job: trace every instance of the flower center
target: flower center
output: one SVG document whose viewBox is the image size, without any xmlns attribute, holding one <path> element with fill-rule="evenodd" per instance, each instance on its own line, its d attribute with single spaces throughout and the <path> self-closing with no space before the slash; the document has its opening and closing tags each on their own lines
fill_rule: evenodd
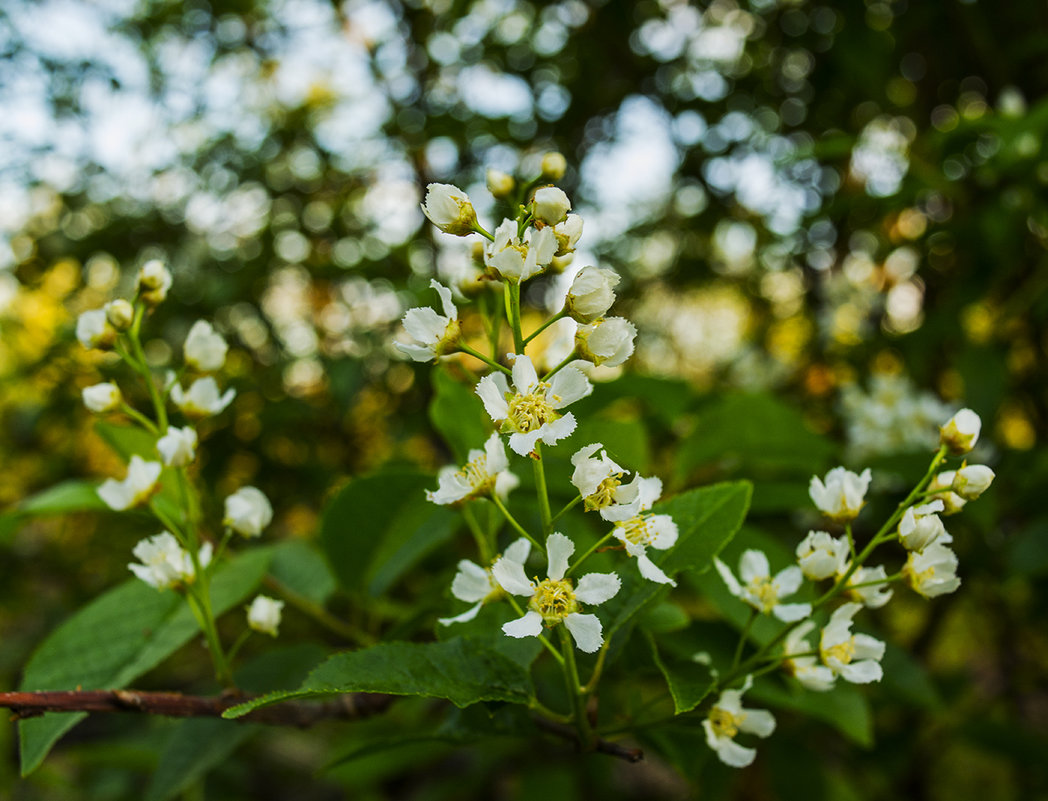
<svg viewBox="0 0 1048 801">
<path fill-rule="evenodd" d="M 550 403 L 545 393 L 549 385 L 541 382 L 536 388 L 540 391 L 527 394 L 515 394 L 508 401 L 508 413 L 507 418 L 515 432 L 526 433 L 536 430 L 545 424 L 556 420 L 559 416 Z"/>
<path fill-rule="evenodd" d="M 458 473 L 468 483 L 475 493 L 482 493 L 487 491 L 493 487 L 496 478 L 488 473 L 486 462 L 487 458 L 485 454 L 477 458 L 466 463 Z"/>
<path fill-rule="evenodd" d="M 584 502 L 584 510 L 589 511 L 596 510 L 610 506 L 614 501 L 614 492 L 621 483 L 622 473 L 616 473 L 605 478 L 591 495 L 587 496 Z"/>
<path fill-rule="evenodd" d="M 831 647 L 827 648 L 821 649 L 821 655 L 824 662 L 828 661 L 832 658 L 846 665 L 850 663 L 854 657 L 855 651 L 854 636 L 847 640 Z"/>
<path fill-rule="evenodd" d="M 759 577 L 753 579 L 747 586 L 747 591 L 752 599 L 759 607 L 763 612 L 768 613 L 778 604 L 778 594 L 770 577 Z"/>
<path fill-rule="evenodd" d="M 448 322 L 442 335 L 438 342 L 434 344 L 433 348 L 435 355 L 442 355 L 455 350 L 460 338 L 461 331 L 459 322 L 456 318 Z"/>
<path fill-rule="evenodd" d="M 624 522 L 615 524 L 621 529 L 626 540 L 633 544 L 646 546 L 650 544 L 654 537 L 654 532 L 648 527 L 649 516 L 641 515 Z"/>
<path fill-rule="evenodd" d="M 734 738 L 738 734 L 739 728 L 746 715 L 736 715 L 731 712 L 720 707 L 715 706 L 709 713 L 708 718 L 716 735 L 720 737 Z"/>
<path fill-rule="evenodd" d="M 578 606 L 570 579 L 546 579 L 539 583 L 529 604 L 529 608 L 539 613 L 547 624 L 556 624 L 577 610 Z"/>
</svg>

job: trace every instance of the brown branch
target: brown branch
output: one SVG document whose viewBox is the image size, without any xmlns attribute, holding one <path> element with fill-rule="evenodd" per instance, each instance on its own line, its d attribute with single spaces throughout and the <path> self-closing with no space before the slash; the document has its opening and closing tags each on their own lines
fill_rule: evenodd
<svg viewBox="0 0 1048 801">
<path fill-rule="evenodd" d="M 211 697 L 182 695 L 174 692 L 150 692 L 131 690 L 0 692 L 0 708 L 10 708 L 15 719 L 38 716 L 46 712 L 134 712 L 172 717 L 220 717 L 225 710 L 250 700 L 251 696 L 233 694 Z M 283 726 L 308 727 L 320 721 L 333 719 L 354 720 L 379 714 L 387 709 L 394 697 L 389 695 L 369 693 L 348 693 L 323 703 L 287 702 L 254 710 L 237 720 Z"/>
<path fill-rule="evenodd" d="M 620 744 L 599 738 L 596 738 L 593 744 L 593 750 L 634 763 L 642 761 L 644 757 L 643 750 L 635 748 L 629 748 Z M 577 732 L 573 727 L 542 717 L 535 716 L 534 721 L 538 727 L 555 736 L 572 741 L 578 746 L 579 742 Z"/>
</svg>

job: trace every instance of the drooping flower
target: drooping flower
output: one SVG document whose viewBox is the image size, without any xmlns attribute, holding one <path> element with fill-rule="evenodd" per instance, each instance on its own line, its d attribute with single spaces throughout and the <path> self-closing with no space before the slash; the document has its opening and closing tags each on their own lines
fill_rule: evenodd
<svg viewBox="0 0 1048 801">
<path fill-rule="evenodd" d="M 420 344 L 395 342 L 396 348 L 418 362 L 431 361 L 438 357 L 454 350 L 460 338 L 460 326 L 457 309 L 453 302 L 451 290 L 432 278 L 429 286 L 436 290 L 440 297 L 444 316 L 440 315 L 431 307 L 419 307 L 408 309 L 403 318 L 403 324 L 408 333 Z"/>
<path fill-rule="evenodd" d="M 127 566 L 137 577 L 149 585 L 161 590 L 191 583 L 195 577 L 195 571 L 191 555 L 182 548 L 171 533 L 165 531 L 157 535 L 140 541 L 131 552 L 142 564 L 131 563 Z M 198 551 L 198 561 L 202 569 L 210 563 L 212 556 L 212 545 L 206 542 Z"/>
<path fill-rule="evenodd" d="M 220 395 L 217 383 L 213 377 L 205 376 L 194 381 L 188 391 L 184 391 L 180 384 L 176 383 L 171 386 L 170 393 L 171 400 L 180 411 L 187 417 L 191 419 L 200 419 L 216 415 L 225 410 L 235 397 L 236 391 L 230 388 L 224 394 Z"/>
<path fill-rule="evenodd" d="M 953 491 L 966 500 L 973 500 L 978 498 L 991 484 L 995 477 L 994 471 L 985 465 L 971 465 L 963 467 L 956 471 L 952 485 Z"/>
<path fill-rule="evenodd" d="M 869 608 L 881 608 L 892 598 L 893 591 L 887 581 L 887 574 L 883 565 L 875 567 L 861 567 L 855 570 L 847 580 L 845 595 L 849 598 L 862 604 Z M 850 566 L 850 562 L 839 575 L 838 579 L 842 577 Z"/>
<path fill-rule="evenodd" d="M 786 671 L 794 676 L 805 688 L 820 692 L 830 690 L 835 686 L 836 676 L 830 668 L 822 664 L 817 656 L 813 653 L 813 647 L 806 637 L 816 626 L 815 622 L 807 619 L 787 634 L 783 648 L 784 660 L 783 666 Z"/>
<path fill-rule="evenodd" d="M 760 738 L 766 738 L 774 732 L 776 722 L 772 714 L 765 710 L 743 708 L 740 697 L 752 686 L 752 677 L 748 675 L 740 690 L 723 690 L 702 724 L 708 745 L 722 762 L 732 767 L 741 768 L 749 766 L 755 760 L 756 750 L 739 745 L 734 739 L 739 733 L 752 734 Z"/>
<path fill-rule="evenodd" d="M 90 349 L 104 349 L 112 347 L 116 340 L 117 332 L 108 321 L 104 308 L 82 312 L 78 317 L 76 327 L 76 337 L 83 347 Z"/>
<path fill-rule="evenodd" d="M 272 520 L 273 512 L 271 505 L 264 493 L 252 486 L 244 486 L 226 498 L 224 503 L 225 513 L 222 523 L 245 537 L 257 537 Z"/>
<path fill-rule="evenodd" d="M 162 471 L 162 465 L 157 462 L 147 462 L 135 454 L 130 460 L 126 478 L 122 481 L 107 479 L 97 489 L 98 496 L 112 509 L 118 511 L 130 509 L 146 503 L 159 489 L 159 477 Z"/>
<path fill-rule="evenodd" d="M 803 582 L 803 575 L 799 566 L 792 565 L 782 570 L 772 578 L 770 571 L 770 565 L 765 554 L 759 550 L 748 549 L 741 556 L 739 566 L 740 583 L 729 568 L 718 558 L 714 557 L 714 565 L 731 593 L 762 614 L 771 614 L 785 622 L 795 622 L 811 614 L 811 603 L 781 603 L 780 598 L 791 595 L 798 590 Z"/>
<path fill-rule="evenodd" d="M 616 521 L 611 535 L 622 543 L 628 555 L 637 559 L 638 570 L 644 578 L 650 581 L 676 586 L 676 582 L 667 575 L 647 556 L 646 551 L 649 546 L 657 550 L 665 550 L 673 546 L 678 538 L 678 527 L 670 515 L 639 513 Z M 601 511 L 605 519 L 623 515 L 630 508 L 628 504 L 621 507 L 608 507 Z"/>
<path fill-rule="evenodd" d="M 432 183 L 427 186 L 427 193 L 422 209 L 426 217 L 443 232 L 459 236 L 465 236 L 474 232 L 477 219 L 475 210 L 467 194 L 457 187 L 447 184 Z"/>
<path fill-rule="evenodd" d="M 281 620 L 284 602 L 262 595 L 257 595 L 247 609 L 247 620 L 249 628 L 276 638 Z"/>
<path fill-rule="evenodd" d="M 954 592 L 960 585 L 960 580 L 956 573 L 958 562 L 956 554 L 949 548 L 940 542 L 935 542 L 920 552 L 911 552 L 903 569 L 903 576 L 912 588 L 926 599 Z"/>
<path fill-rule="evenodd" d="M 503 433 L 510 433 L 509 442 L 511 449 L 519 455 L 525 456 L 531 453 L 540 439 L 550 446 L 571 434 L 577 424 L 571 412 L 562 415 L 559 410 L 592 393 L 592 386 L 584 374 L 572 367 L 566 367 L 555 374 L 549 382 L 540 382 L 530 357 L 518 354 L 511 369 L 515 391 L 511 391 L 505 375 L 500 372 L 489 374 L 479 381 L 476 390 L 488 413 Z"/>
<path fill-rule="evenodd" d="M 474 449 L 469 451 L 466 464 L 460 469 L 450 466 L 443 468 L 438 475 L 438 490 L 426 492 L 427 500 L 439 505 L 452 504 L 494 492 L 503 498 L 519 483 L 519 479 L 508 470 L 509 465 L 504 446 L 498 434 L 492 433 L 485 444 L 484 450 Z"/>
<path fill-rule="evenodd" d="M 834 611 L 827 625 L 822 629 L 819 648 L 821 661 L 836 675 L 852 683 L 868 683 L 881 680 L 883 673 L 880 662 L 885 650 L 885 643 L 865 634 L 852 634 L 851 630 L 854 614 L 864 607 L 859 603 L 846 603 Z"/>
<path fill-rule="evenodd" d="M 630 321 L 620 317 L 606 317 L 587 325 L 579 325 L 576 334 L 576 347 L 579 357 L 595 364 L 613 367 L 623 364 L 633 353 L 637 329 Z"/>
<path fill-rule="evenodd" d="M 564 221 L 571 208 L 571 202 L 565 193 L 557 187 L 548 186 L 537 189 L 533 197 L 533 214 L 536 219 L 547 225 L 552 226 Z"/>
<path fill-rule="evenodd" d="M 829 471 L 823 481 L 816 476 L 812 477 L 809 489 L 809 494 L 814 504 L 825 516 L 836 522 L 849 522 L 856 517 L 864 504 L 864 498 L 871 479 L 871 473 L 868 467 L 860 474 L 856 474 L 842 467 L 836 467 Z"/>
<path fill-rule="evenodd" d="M 115 410 L 122 404 L 123 398 L 119 389 L 115 384 L 107 382 L 87 387 L 82 390 L 82 397 L 85 407 L 92 412 L 99 414 Z"/>
<path fill-rule="evenodd" d="M 575 549 L 574 543 L 560 532 L 554 532 L 547 538 L 548 578 L 540 582 L 528 580 L 522 561 L 503 556 L 491 567 L 494 578 L 505 591 L 515 595 L 529 597 L 528 610 L 523 617 L 503 625 L 502 630 L 509 636 L 517 638 L 540 635 L 544 625 L 549 628 L 563 622 L 580 650 L 587 653 L 595 653 L 603 643 L 602 626 L 596 615 L 580 612 L 579 602 L 598 605 L 612 598 L 619 590 L 622 582 L 615 573 L 599 574 L 593 572 L 582 577 L 575 587 L 571 579 L 565 578 L 569 559 Z"/>
<path fill-rule="evenodd" d="M 483 605 L 504 596 L 504 591 L 495 579 L 491 567 L 485 568 L 469 560 L 462 559 L 458 564 L 458 568 L 452 583 L 451 592 L 455 598 L 473 604 L 471 608 L 458 616 L 437 619 L 440 624 L 445 625 L 470 621 L 476 617 Z M 514 562 L 524 565 L 530 553 L 530 544 L 525 538 L 520 538 L 505 549 L 505 557 Z"/>
<path fill-rule="evenodd" d="M 898 526 L 897 530 L 900 541 L 909 551 L 921 551 L 937 540 L 949 537 L 941 520 L 936 513 L 944 510 L 943 500 L 936 499 L 929 503 L 914 507 L 907 508 Z"/>
<path fill-rule="evenodd" d="M 975 412 L 966 408 L 960 410 L 944 425 L 940 429 L 940 444 L 944 446 L 954 455 L 962 455 L 968 453 L 974 447 L 978 440 L 981 428 L 981 419 Z"/>
<path fill-rule="evenodd" d="M 197 432 L 190 425 L 181 428 L 169 426 L 166 434 L 157 441 L 157 449 L 164 465 L 172 467 L 184 467 L 193 461 L 198 440 Z"/>
<path fill-rule="evenodd" d="M 557 241 L 553 228 L 548 226 L 540 230 L 529 228 L 525 233 L 523 241 L 518 235 L 518 225 L 515 220 L 505 219 L 494 231 L 494 238 L 485 251 L 485 263 L 491 271 L 499 277 L 511 282 L 520 283 L 541 272 L 551 261 L 557 249 Z"/>
<path fill-rule="evenodd" d="M 565 302 L 565 311 L 579 323 L 588 324 L 604 316 L 617 299 L 614 290 L 621 278 L 613 269 L 588 266 L 579 271 L 573 281 Z"/>
<path fill-rule="evenodd" d="M 814 581 L 825 579 L 844 570 L 849 551 L 849 545 L 844 537 L 834 538 L 828 533 L 823 531 L 810 531 L 795 550 L 799 565 L 805 577 Z"/>
<path fill-rule="evenodd" d="M 173 282 L 172 275 L 163 262 L 157 259 L 153 259 L 146 262 L 140 269 L 137 281 L 139 296 L 147 304 L 155 306 L 164 301 Z"/>
<path fill-rule="evenodd" d="M 187 365 L 201 372 L 213 372 L 219 370 L 225 362 L 228 346 L 224 338 L 216 332 L 211 324 L 204 320 L 198 320 L 191 327 L 184 344 L 184 357 Z"/>
</svg>

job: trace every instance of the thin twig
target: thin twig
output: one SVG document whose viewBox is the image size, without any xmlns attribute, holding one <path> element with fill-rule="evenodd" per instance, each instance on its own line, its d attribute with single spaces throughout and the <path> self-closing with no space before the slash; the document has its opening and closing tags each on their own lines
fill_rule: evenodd
<svg viewBox="0 0 1048 801">
<path fill-rule="evenodd" d="M 629 762 L 635 763 L 642 761 L 644 757 L 643 750 L 636 748 L 631 748 L 600 738 L 594 738 L 592 742 L 593 751 L 623 759 Z M 578 743 L 578 734 L 574 726 L 535 716 L 534 721 L 539 728 L 558 737 Z"/>
</svg>

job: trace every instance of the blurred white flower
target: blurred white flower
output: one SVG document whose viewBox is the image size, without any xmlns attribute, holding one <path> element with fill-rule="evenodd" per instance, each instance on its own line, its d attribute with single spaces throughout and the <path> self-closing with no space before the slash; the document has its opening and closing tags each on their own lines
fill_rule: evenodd
<svg viewBox="0 0 1048 801">
<path fill-rule="evenodd" d="M 897 528 L 899 538 L 904 547 L 912 551 L 921 551 L 934 542 L 943 538 L 948 542 L 948 535 L 942 522 L 936 513 L 944 510 L 943 500 L 937 499 L 919 506 L 907 508 Z"/>
<path fill-rule="evenodd" d="M 555 151 L 549 151 L 543 155 L 540 167 L 542 178 L 553 181 L 557 181 L 564 177 L 567 167 L 567 162 L 565 156 L 559 152 Z"/>
<path fill-rule="evenodd" d="M 549 226 L 553 226 L 564 221 L 571 208 L 571 202 L 565 193 L 560 188 L 550 186 L 540 188 L 535 191 L 533 198 L 533 217 Z"/>
<path fill-rule="evenodd" d="M 579 271 L 572 283 L 565 304 L 565 309 L 572 318 L 581 323 L 590 323 L 602 317 L 614 303 L 616 298 L 614 290 L 620 280 L 619 275 L 612 269 L 588 266 Z"/>
<path fill-rule="evenodd" d="M 596 365 L 603 365 L 614 367 L 623 364 L 633 353 L 637 329 L 630 321 L 620 317 L 606 317 L 587 325 L 579 325 L 576 334 L 576 347 L 579 357 Z"/>
<path fill-rule="evenodd" d="M 862 604 L 869 608 L 879 608 L 883 606 L 890 600 L 893 592 L 887 581 L 887 574 L 883 565 L 874 567 L 861 567 L 855 570 L 847 580 L 845 595 L 849 598 Z M 843 570 L 838 578 L 842 577 L 850 566 L 850 562 Z"/>
<path fill-rule="evenodd" d="M 126 331 L 132 326 L 134 318 L 134 308 L 131 303 L 124 299 L 119 298 L 107 303 L 104 308 L 108 322 L 112 325 L 115 330 L 121 332 Z"/>
<path fill-rule="evenodd" d="M 928 485 L 928 492 L 934 493 L 934 498 L 943 504 L 942 513 L 948 516 L 960 512 L 967 503 L 965 499 L 952 490 L 956 477 L 956 471 L 944 471 L 937 474 Z"/>
<path fill-rule="evenodd" d="M 451 591 L 454 598 L 474 604 L 471 608 L 458 616 L 438 619 L 439 624 L 446 625 L 469 621 L 475 618 L 484 604 L 503 596 L 505 592 L 494 578 L 491 567 L 485 568 L 469 560 L 461 560 L 452 583 Z M 505 555 L 509 560 L 524 565 L 530 553 L 530 544 L 525 538 L 520 538 L 505 549 Z"/>
<path fill-rule="evenodd" d="M 981 428 L 981 421 L 978 415 L 970 409 L 965 408 L 960 410 L 944 425 L 940 429 L 940 442 L 952 455 L 962 455 L 967 453 L 974 447 L 978 440 Z"/>
<path fill-rule="evenodd" d="M 829 471 L 823 481 L 816 476 L 812 477 L 808 493 L 816 507 L 827 517 L 836 522 L 849 522 L 857 516 L 865 502 L 864 498 L 872 476 L 868 467 L 860 474 L 856 474 L 842 467 L 836 467 Z"/>
<path fill-rule="evenodd" d="M 165 531 L 157 535 L 140 541 L 133 550 L 133 554 L 142 564 L 129 563 L 128 567 L 137 577 L 149 585 L 161 590 L 186 584 L 194 580 L 195 572 L 191 555 L 180 547 L 172 533 Z M 198 559 L 201 569 L 210 563 L 212 556 L 212 545 L 206 542 L 199 550 Z"/>
<path fill-rule="evenodd" d="M 139 271 L 137 282 L 139 295 L 146 304 L 155 306 L 164 301 L 173 281 L 171 273 L 162 261 L 155 259 L 146 262 Z"/>
<path fill-rule="evenodd" d="M 863 608 L 861 603 L 846 603 L 833 612 L 828 623 L 822 630 L 819 648 L 821 661 L 836 675 L 852 683 L 868 683 L 881 680 L 883 673 L 880 662 L 885 650 L 885 644 L 868 635 L 851 633 L 852 619 L 857 611 Z"/>
<path fill-rule="evenodd" d="M 169 426 L 166 434 L 157 441 L 157 449 L 164 465 L 172 467 L 184 467 L 193 461 L 198 440 L 197 432 L 190 425 L 181 428 Z"/>
<path fill-rule="evenodd" d="M 814 649 L 806 637 L 817 625 L 811 620 L 806 620 L 786 635 L 783 651 L 784 659 L 783 668 L 808 689 L 819 692 L 831 690 L 835 685 L 836 676 L 830 668 L 821 664 L 818 657 L 813 653 Z"/>
<path fill-rule="evenodd" d="M 228 346 L 224 338 L 216 332 L 211 324 L 204 320 L 199 320 L 194 323 L 189 332 L 184 343 L 184 357 L 187 365 L 201 372 L 213 372 L 219 370 L 225 362 Z"/>
<path fill-rule="evenodd" d="M 957 556 L 951 549 L 939 542 L 930 545 L 919 553 L 911 552 L 902 570 L 905 579 L 915 591 L 926 598 L 930 598 L 954 592 L 960 585 L 960 580 L 956 574 L 958 563 Z"/>
<path fill-rule="evenodd" d="M 228 389 L 224 394 L 220 395 L 217 383 L 211 375 L 194 380 L 188 391 L 183 391 L 181 385 L 176 383 L 171 386 L 170 393 L 171 400 L 180 411 L 187 417 L 191 419 L 199 419 L 216 415 L 225 410 L 235 397 L 236 393 L 234 389 Z"/>
<path fill-rule="evenodd" d="M 418 362 L 430 361 L 453 350 L 457 344 L 460 336 L 460 326 L 457 309 L 453 302 L 451 290 L 432 278 L 429 286 L 436 290 L 441 300 L 444 316 L 440 315 L 431 307 L 419 307 L 408 309 L 403 318 L 403 324 L 408 334 L 420 344 L 394 342 L 396 348 Z"/>
<path fill-rule="evenodd" d="M 519 484 L 519 479 L 508 470 L 509 464 L 502 441 L 497 433 L 492 433 L 486 442 L 484 450 L 474 449 L 469 451 L 466 463 L 460 470 L 453 466 L 443 467 L 438 476 L 438 490 L 426 492 L 427 500 L 439 505 L 451 504 L 494 492 L 503 498 Z"/>
<path fill-rule="evenodd" d="M 995 477 L 994 471 L 989 467 L 982 465 L 972 465 L 963 467 L 956 471 L 952 485 L 952 490 L 966 500 L 973 500 L 978 498 L 992 483 Z"/>
<path fill-rule="evenodd" d="M 427 192 L 422 209 L 426 217 L 443 232 L 459 236 L 465 236 L 474 232 L 477 219 L 475 210 L 467 194 L 457 187 L 447 184 L 432 183 L 427 186 Z"/>
<path fill-rule="evenodd" d="M 796 549 L 797 560 L 804 576 L 813 581 L 825 579 L 840 572 L 844 569 L 849 552 L 849 546 L 845 537 L 835 538 L 825 531 L 810 531 Z"/>
<path fill-rule="evenodd" d="M 262 595 L 257 595 L 247 609 L 247 618 L 248 626 L 254 630 L 274 637 L 278 636 L 278 628 L 281 622 L 282 612 L 284 602 Z"/>
<path fill-rule="evenodd" d="M 244 486 L 225 499 L 225 513 L 223 521 L 223 525 L 227 526 L 245 537 L 258 537 L 264 528 L 269 525 L 273 517 L 273 510 L 266 496 L 257 488 L 250 486 Z"/>
<path fill-rule="evenodd" d="M 748 676 L 740 690 L 723 690 L 702 723 L 708 745 L 723 763 L 732 767 L 741 768 L 749 766 L 755 760 L 756 750 L 739 745 L 734 739 L 740 733 L 751 734 L 764 739 L 775 731 L 776 722 L 772 714 L 765 710 L 743 708 L 740 697 L 752 686 L 752 677 Z"/>
<path fill-rule="evenodd" d="M 803 582 L 803 573 L 797 565 L 791 565 L 771 577 L 769 561 L 763 552 L 749 548 L 741 555 L 739 567 L 740 582 L 720 558 L 714 558 L 714 565 L 732 594 L 762 614 L 771 614 L 785 622 L 796 622 L 811 614 L 811 603 L 781 603 L 780 598 L 791 595 L 797 591 Z"/>
<path fill-rule="evenodd" d="M 515 182 L 512 176 L 502 171 L 494 169 L 488 169 L 486 173 L 486 185 L 490 193 L 495 197 L 500 198 L 508 196 L 513 190 L 515 186 Z"/>
<path fill-rule="evenodd" d="M 108 321 L 105 309 L 96 309 L 81 313 L 78 318 L 76 326 L 76 336 L 80 343 L 87 349 L 97 348 L 102 349 L 111 347 L 116 341 L 117 332 Z"/>
<path fill-rule="evenodd" d="M 119 389 L 115 384 L 106 382 L 87 387 L 82 390 L 82 396 L 85 407 L 93 413 L 104 413 L 118 409 L 124 400 Z"/>
<path fill-rule="evenodd" d="M 538 230 L 531 228 L 526 230 L 523 241 L 518 235 L 518 223 L 514 220 L 506 219 L 495 229 L 494 238 L 485 251 L 485 264 L 499 277 L 508 281 L 517 283 L 522 282 L 543 270 L 551 261 L 557 249 L 557 240 L 553 229 L 549 227 Z"/>
<path fill-rule="evenodd" d="M 130 460 L 126 478 L 122 481 L 107 479 L 97 489 L 98 496 L 112 509 L 118 511 L 126 510 L 146 503 L 159 489 L 159 477 L 163 466 L 157 462 L 147 462 L 135 454 Z"/>
</svg>

